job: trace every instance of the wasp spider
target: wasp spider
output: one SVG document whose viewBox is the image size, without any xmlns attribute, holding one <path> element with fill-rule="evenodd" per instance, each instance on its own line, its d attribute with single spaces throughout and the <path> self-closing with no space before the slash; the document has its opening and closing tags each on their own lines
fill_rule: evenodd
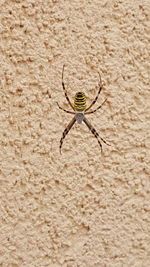
<svg viewBox="0 0 150 267">
<path fill-rule="evenodd" d="M 82 123 L 82 120 L 84 122 L 95 137 L 96 137 L 102 152 L 102 146 L 100 140 L 102 140 L 105 144 L 110 145 L 101 137 L 100 137 L 96 130 L 93 127 L 90 123 L 85 117 L 86 114 L 89 114 L 94 113 L 103 106 L 107 99 L 105 99 L 103 103 L 94 110 L 92 111 L 88 111 L 96 102 L 100 93 L 102 89 L 102 85 L 100 73 L 99 76 L 100 79 L 99 84 L 99 89 L 97 95 L 90 105 L 88 106 L 90 107 L 86 107 L 86 97 L 84 93 L 82 92 L 77 92 L 74 98 L 74 106 L 71 102 L 67 94 L 63 78 L 64 70 L 65 65 L 63 65 L 62 76 L 62 85 L 65 95 L 66 98 L 73 111 L 69 111 L 64 109 L 57 104 L 60 109 L 70 114 L 74 114 L 74 116 L 64 131 L 60 140 L 60 154 L 61 152 L 61 148 L 65 137 L 68 133 L 74 124 L 76 122 L 80 124 Z"/>
</svg>

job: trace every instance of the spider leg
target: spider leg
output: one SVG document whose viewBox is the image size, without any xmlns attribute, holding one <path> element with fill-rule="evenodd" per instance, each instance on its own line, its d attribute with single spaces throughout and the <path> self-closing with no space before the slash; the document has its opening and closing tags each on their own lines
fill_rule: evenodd
<svg viewBox="0 0 150 267">
<path fill-rule="evenodd" d="M 103 106 L 103 105 L 107 100 L 106 98 L 103 103 L 98 107 L 94 110 L 93 111 L 85 112 L 85 114 L 89 114 L 94 113 Z"/>
<path fill-rule="evenodd" d="M 68 111 L 59 106 L 58 101 L 57 104 L 59 108 L 67 113 L 71 114 L 75 114 L 75 112 Z"/>
<path fill-rule="evenodd" d="M 66 99 L 73 110 L 74 110 L 74 108 L 67 94 L 67 93 L 64 82 L 63 77 L 64 69 L 65 65 L 63 65 L 62 76 L 62 85 L 65 95 Z"/>
<path fill-rule="evenodd" d="M 85 111 L 89 110 L 96 102 L 102 89 L 102 83 L 100 74 L 98 71 L 100 79 L 99 84 L 99 89 L 97 95 L 88 108 L 85 109 Z"/>
<path fill-rule="evenodd" d="M 60 140 L 60 148 L 59 146 L 60 150 L 60 155 L 61 153 L 61 149 L 63 142 L 64 139 L 74 124 L 76 120 L 75 117 L 74 115 L 74 117 L 68 125 L 64 131 Z"/>
<path fill-rule="evenodd" d="M 102 152 L 102 146 L 100 140 L 97 138 L 100 138 L 105 144 L 110 145 L 107 143 L 106 142 L 103 138 L 100 137 L 98 133 L 89 122 L 84 116 L 84 120 L 83 120 L 89 129 L 95 137 L 96 137 L 101 149 L 101 154 Z"/>
</svg>

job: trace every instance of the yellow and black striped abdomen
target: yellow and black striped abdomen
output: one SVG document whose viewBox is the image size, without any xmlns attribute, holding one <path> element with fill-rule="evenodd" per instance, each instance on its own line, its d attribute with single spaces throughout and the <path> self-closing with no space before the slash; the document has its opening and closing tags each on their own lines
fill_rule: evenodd
<svg viewBox="0 0 150 267">
<path fill-rule="evenodd" d="M 75 110 L 81 112 L 85 110 L 86 106 L 86 97 L 84 93 L 83 92 L 79 92 L 77 93 L 76 94 L 74 100 L 74 106 Z"/>
</svg>

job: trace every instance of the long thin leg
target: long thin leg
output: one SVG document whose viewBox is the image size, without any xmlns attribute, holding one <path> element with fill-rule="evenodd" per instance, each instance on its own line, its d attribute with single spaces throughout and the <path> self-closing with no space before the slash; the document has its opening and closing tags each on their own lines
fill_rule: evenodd
<svg viewBox="0 0 150 267">
<path fill-rule="evenodd" d="M 57 104 L 59 108 L 67 113 L 71 114 L 75 114 L 75 112 L 68 111 L 59 106 L 58 101 Z"/>
<path fill-rule="evenodd" d="M 88 108 L 85 109 L 85 111 L 89 110 L 96 102 L 102 89 L 102 83 L 100 73 L 99 74 L 100 79 L 99 84 L 99 90 L 97 94 L 97 95 Z"/>
<path fill-rule="evenodd" d="M 61 153 L 61 149 L 63 142 L 63 141 L 65 137 L 68 133 L 74 124 L 76 120 L 75 117 L 74 117 L 68 125 L 64 131 L 60 140 L 60 148 L 59 146 L 60 150 L 60 155 Z"/>
<path fill-rule="evenodd" d="M 67 93 L 64 82 L 63 77 L 64 69 L 65 65 L 63 65 L 62 76 L 62 85 L 65 95 L 66 98 L 69 104 L 74 111 L 74 108 L 67 94 Z"/>
<path fill-rule="evenodd" d="M 100 137 L 98 133 L 89 122 L 84 116 L 84 120 L 83 120 L 89 129 L 95 137 L 96 137 L 101 149 L 101 153 L 102 151 L 102 146 L 100 140 L 97 138 L 99 138 L 106 144 L 110 146 L 104 139 Z"/>
<path fill-rule="evenodd" d="M 89 114 L 94 113 L 104 105 L 104 104 L 107 100 L 106 98 L 103 103 L 98 107 L 94 110 L 93 111 L 85 112 L 85 114 Z"/>
</svg>

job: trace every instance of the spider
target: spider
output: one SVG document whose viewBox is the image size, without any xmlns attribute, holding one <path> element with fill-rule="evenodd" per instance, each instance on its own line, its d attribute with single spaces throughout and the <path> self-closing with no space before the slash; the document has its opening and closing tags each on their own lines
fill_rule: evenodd
<svg viewBox="0 0 150 267">
<path fill-rule="evenodd" d="M 65 65 L 63 65 L 62 74 L 62 85 L 65 95 L 66 99 L 73 111 L 69 111 L 64 109 L 57 103 L 57 104 L 59 108 L 67 113 L 72 114 L 74 114 L 74 116 L 64 131 L 60 140 L 60 145 L 59 147 L 60 151 L 60 155 L 63 142 L 64 139 L 76 121 L 80 125 L 83 121 L 95 137 L 97 140 L 101 150 L 101 154 L 102 152 L 102 145 L 100 141 L 101 139 L 105 144 L 110 145 L 101 137 L 100 137 L 98 133 L 91 124 L 85 117 L 85 115 L 94 113 L 103 106 L 107 99 L 104 100 L 101 105 L 96 108 L 96 109 L 92 111 L 88 111 L 96 102 L 100 93 L 102 89 L 102 85 L 100 73 L 99 74 L 99 80 L 100 78 L 99 85 L 99 89 L 97 94 L 95 98 L 89 106 L 89 107 L 86 108 L 86 97 L 84 93 L 82 92 L 78 92 L 75 94 L 74 101 L 74 106 L 71 102 L 67 94 L 66 88 L 65 87 L 64 80 L 63 75 L 64 77 L 64 71 Z"/>
</svg>

